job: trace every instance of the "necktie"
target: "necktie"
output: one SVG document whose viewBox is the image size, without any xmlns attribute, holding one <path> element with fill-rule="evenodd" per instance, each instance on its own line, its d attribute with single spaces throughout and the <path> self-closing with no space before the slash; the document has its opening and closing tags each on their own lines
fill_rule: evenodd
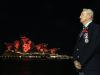
<svg viewBox="0 0 100 75">
<path fill-rule="evenodd" d="M 83 28 L 80 34 L 80 37 L 83 36 L 84 33 L 88 33 L 88 28 L 84 26 L 83 27 Z"/>
</svg>

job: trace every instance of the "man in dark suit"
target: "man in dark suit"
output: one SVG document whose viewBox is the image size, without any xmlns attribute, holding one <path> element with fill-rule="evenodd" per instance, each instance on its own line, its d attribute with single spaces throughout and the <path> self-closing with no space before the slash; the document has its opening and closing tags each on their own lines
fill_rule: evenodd
<svg viewBox="0 0 100 75">
<path fill-rule="evenodd" d="M 74 60 L 74 64 L 75 68 L 79 71 L 79 75 L 100 75 L 100 25 L 96 24 L 93 23 L 93 11 L 90 9 L 83 9 L 83 11 L 81 13 L 80 17 L 80 21 L 83 25 L 83 29 L 80 34 L 75 47 L 75 51 L 73 53 Z"/>
</svg>

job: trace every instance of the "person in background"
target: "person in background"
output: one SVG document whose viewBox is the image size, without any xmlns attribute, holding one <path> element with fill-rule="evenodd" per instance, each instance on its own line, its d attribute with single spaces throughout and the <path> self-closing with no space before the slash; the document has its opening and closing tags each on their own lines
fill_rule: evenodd
<svg viewBox="0 0 100 75">
<path fill-rule="evenodd" d="M 100 25 L 94 23 L 93 21 L 94 13 L 92 9 L 90 9 L 84 8 L 80 15 L 80 22 L 82 23 L 83 27 L 82 31 L 80 33 L 77 41 L 75 47 L 73 54 L 74 60 L 74 64 L 75 68 L 79 71 L 79 75 L 100 75 Z"/>
</svg>

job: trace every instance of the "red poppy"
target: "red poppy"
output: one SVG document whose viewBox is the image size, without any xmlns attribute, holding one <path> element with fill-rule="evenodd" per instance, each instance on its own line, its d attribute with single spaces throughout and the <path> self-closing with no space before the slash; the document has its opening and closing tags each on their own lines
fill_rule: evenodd
<svg viewBox="0 0 100 75">
<path fill-rule="evenodd" d="M 89 31 L 85 28 L 86 29 L 84 29 L 81 31 L 85 33 Z"/>
</svg>

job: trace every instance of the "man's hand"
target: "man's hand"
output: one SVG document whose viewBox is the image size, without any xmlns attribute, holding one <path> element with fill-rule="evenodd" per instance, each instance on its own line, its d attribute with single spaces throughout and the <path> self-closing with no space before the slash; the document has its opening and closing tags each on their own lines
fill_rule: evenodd
<svg viewBox="0 0 100 75">
<path fill-rule="evenodd" d="M 80 70 L 82 67 L 79 61 L 75 60 L 74 63 L 75 68 Z"/>
</svg>

